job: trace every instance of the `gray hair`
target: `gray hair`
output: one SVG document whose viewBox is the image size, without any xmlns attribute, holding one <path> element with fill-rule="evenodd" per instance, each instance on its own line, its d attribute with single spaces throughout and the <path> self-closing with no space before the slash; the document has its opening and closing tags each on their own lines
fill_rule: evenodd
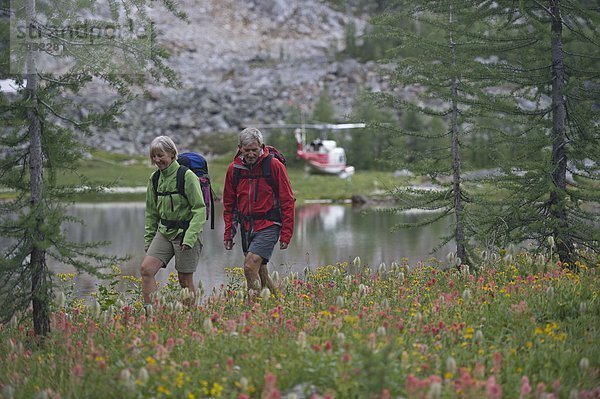
<svg viewBox="0 0 600 399">
<path fill-rule="evenodd" d="M 264 142 L 262 132 L 258 128 L 252 127 L 248 127 L 241 131 L 239 135 L 239 143 L 238 143 L 240 147 L 250 145 L 254 143 L 254 142 L 258 142 L 259 146 L 262 146 Z"/>
<path fill-rule="evenodd" d="M 177 147 L 171 138 L 167 136 L 159 136 L 154 138 L 150 145 L 149 155 L 152 163 L 152 158 L 157 152 L 161 152 L 168 153 L 172 155 L 174 160 L 177 157 L 178 153 Z"/>
</svg>

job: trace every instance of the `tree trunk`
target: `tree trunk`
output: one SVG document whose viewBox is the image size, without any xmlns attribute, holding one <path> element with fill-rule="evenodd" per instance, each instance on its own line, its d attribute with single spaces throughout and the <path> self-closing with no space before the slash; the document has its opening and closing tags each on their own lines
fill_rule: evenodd
<svg viewBox="0 0 600 399">
<path fill-rule="evenodd" d="M 30 259 L 32 278 L 32 297 L 34 330 L 36 335 L 45 337 L 50 331 L 49 308 L 49 285 L 47 281 L 47 268 L 45 260 L 46 252 L 39 247 L 44 238 L 41 229 L 44 223 L 43 211 L 41 208 L 43 192 L 43 162 L 42 139 L 42 127 L 40 117 L 38 112 L 36 55 L 34 51 L 29 51 L 27 55 L 26 76 L 27 80 L 26 91 L 28 98 L 27 114 L 29 122 L 29 134 L 30 140 L 29 157 L 31 198 L 30 199 L 30 212 L 34 212 L 36 224 L 31 234 L 32 248 Z M 26 7 L 26 14 L 27 26 L 32 26 L 36 12 L 35 0 L 27 0 Z"/>
<path fill-rule="evenodd" d="M 557 248 L 557 252 L 561 261 L 566 262 L 572 265 L 573 243 L 568 231 L 568 221 L 564 202 L 565 198 L 567 161 L 566 146 L 568 140 L 566 134 L 566 108 L 564 91 L 565 81 L 565 73 L 564 56 L 562 46 L 562 18 L 560 12 L 560 0 L 550 0 L 550 9 L 552 20 L 552 34 L 551 45 L 552 67 L 552 119 L 553 123 L 551 136 L 552 140 L 552 180 L 553 188 L 550 194 L 550 216 L 556 224 L 553 234 Z"/>
<path fill-rule="evenodd" d="M 468 263 L 467 255 L 465 245 L 465 239 L 463 213 L 463 206 L 461 193 L 460 172 L 461 167 L 460 156 L 460 148 L 458 118 L 458 107 L 457 103 L 458 89 L 458 82 L 456 78 L 453 78 L 451 84 L 452 111 L 451 116 L 451 146 L 452 168 L 453 173 L 452 182 L 453 203 L 454 207 L 456 225 L 455 226 L 456 255 L 464 265 Z M 452 65 L 455 66 L 455 44 L 452 37 L 452 8 L 450 5 L 448 20 L 448 35 L 449 45 L 452 55 Z"/>
</svg>

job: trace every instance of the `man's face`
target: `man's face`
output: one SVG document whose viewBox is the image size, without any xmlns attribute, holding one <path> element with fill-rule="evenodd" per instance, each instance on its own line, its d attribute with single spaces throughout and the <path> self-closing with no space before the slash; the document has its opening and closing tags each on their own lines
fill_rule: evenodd
<svg viewBox="0 0 600 399">
<path fill-rule="evenodd" d="M 240 153 L 243 158 L 245 163 L 249 165 L 255 164 L 259 157 L 260 153 L 261 147 L 257 141 L 253 143 L 245 146 L 239 146 Z"/>
</svg>

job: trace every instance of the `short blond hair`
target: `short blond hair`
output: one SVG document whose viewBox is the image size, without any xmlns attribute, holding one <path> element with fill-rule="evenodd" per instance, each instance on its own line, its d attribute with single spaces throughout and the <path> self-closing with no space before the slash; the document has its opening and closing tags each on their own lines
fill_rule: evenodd
<svg viewBox="0 0 600 399">
<path fill-rule="evenodd" d="M 177 148 L 175 144 L 172 139 L 168 136 L 159 136 L 154 138 L 150 145 L 149 153 L 150 161 L 152 162 L 153 155 L 160 151 L 161 152 L 169 153 L 173 155 L 173 159 L 177 158 L 178 152 Z"/>
</svg>

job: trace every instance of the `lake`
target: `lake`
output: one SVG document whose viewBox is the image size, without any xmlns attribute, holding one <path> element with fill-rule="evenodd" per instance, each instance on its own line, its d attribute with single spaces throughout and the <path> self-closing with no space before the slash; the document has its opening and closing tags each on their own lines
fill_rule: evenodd
<svg viewBox="0 0 600 399">
<path fill-rule="evenodd" d="M 431 257 L 443 258 L 452 249 L 450 244 L 431 255 L 431 250 L 439 241 L 438 237 L 447 233 L 451 220 L 445 219 L 425 227 L 409 230 L 390 231 L 398 223 L 418 220 L 428 215 L 416 212 L 397 214 L 366 209 L 358 209 L 346 204 L 316 204 L 297 206 L 295 233 L 289 248 L 283 251 L 276 247 L 269 265 L 269 271 L 277 270 L 281 275 L 286 275 L 291 271 L 301 273 L 307 266 L 312 269 L 323 265 L 352 260 L 359 255 L 363 264 L 376 269 L 383 261 L 388 265 L 407 257 L 411 265 Z M 144 227 L 144 202 L 126 203 L 79 204 L 71 207 L 69 212 L 83 220 L 84 225 L 71 223 L 63 225 L 70 239 L 74 241 L 111 241 L 110 245 L 101 248 L 99 252 L 121 256 L 130 255 L 130 260 L 119 266 L 125 275 L 139 276 L 139 266 L 144 255 L 143 231 Z M 216 203 L 215 229 L 211 230 L 208 221 L 202 236 L 204 246 L 197 272 L 195 276 L 196 282 L 201 279 L 206 292 L 226 282 L 225 268 L 240 267 L 244 264 L 239 239 L 231 252 L 223 248 L 223 235 L 222 204 Z M 89 275 L 77 276 L 76 285 L 80 296 L 96 290 L 97 280 Z M 55 263 L 49 258 L 48 263 L 51 270 L 58 273 L 73 272 L 71 267 Z M 157 280 L 165 281 L 174 270 L 173 261 L 157 274 Z"/>
</svg>

